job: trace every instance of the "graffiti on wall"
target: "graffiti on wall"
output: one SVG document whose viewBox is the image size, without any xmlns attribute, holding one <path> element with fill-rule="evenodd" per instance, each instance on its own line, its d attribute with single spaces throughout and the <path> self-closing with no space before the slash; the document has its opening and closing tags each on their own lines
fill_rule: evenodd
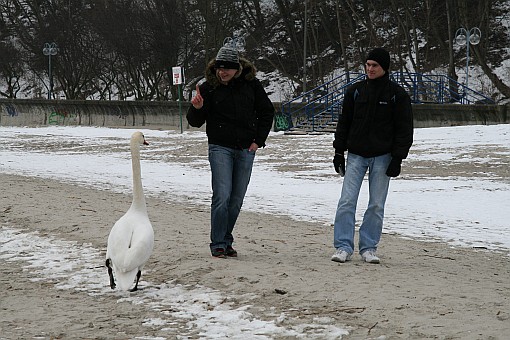
<svg viewBox="0 0 510 340">
<path fill-rule="evenodd" d="M 277 112 L 274 117 L 274 131 L 276 132 L 289 130 L 292 126 L 292 122 L 289 117 L 285 114 L 281 112 Z"/>
<path fill-rule="evenodd" d="M 13 117 L 18 116 L 18 113 L 15 107 L 11 104 L 6 104 L 6 111 L 7 109 L 8 116 Z"/>
<path fill-rule="evenodd" d="M 77 117 L 77 115 L 73 113 L 71 113 L 64 109 L 60 108 L 54 108 L 54 109 L 50 114 L 48 117 L 48 125 L 61 125 L 65 123 L 66 119 L 68 121 Z"/>
</svg>

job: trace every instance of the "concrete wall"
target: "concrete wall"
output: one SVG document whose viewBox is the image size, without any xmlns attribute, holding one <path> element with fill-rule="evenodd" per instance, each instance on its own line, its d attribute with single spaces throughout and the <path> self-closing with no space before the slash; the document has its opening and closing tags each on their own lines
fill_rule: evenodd
<svg viewBox="0 0 510 340">
<path fill-rule="evenodd" d="M 182 116 L 183 129 L 189 129 L 185 116 L 190 102 L 183 102 L 181 109 L 177 102 L 125 101 L 102 101 L 40 100 L 0 99 L 0 125 L 7 126 L 77 125 L 90 126 L 121 127 L 177 128 L 181 126 L 181 112 Z M 430 127 L 510 123 L 510 105 L 458 105 L 418 104 L 413 106 L 415 121 L 415 127 Z M 280 103 L 275 103 L 275 107 L 281 107 Z"/>
<path fill-rule="evenodd" d="M 180 127 L 181 113 L 184 127 L 188 126 L 185 116 L 189 103 L 182 103 L 181 111 L 177 102 L 126 101 L 77 101 L 65 100 L 61 101 L 53 100 L 14 100 L 0 99 L 0 126 L 31 126 L 54 125 L 76 125 L 91 126 L 124 127 L 140 126 L 149 127 Z"/>
<path fill-rule="evenodd" d="M 414 123 L 416 128 L 425 127 L 437 127 L 446 126 L 469 125 L 490 125 L 495 124 L 510 123 L 510 105 L 468 105 L 452 104 L 448 105 L 444 104 L 417 104 L 413 106 Z"/>
</svg>

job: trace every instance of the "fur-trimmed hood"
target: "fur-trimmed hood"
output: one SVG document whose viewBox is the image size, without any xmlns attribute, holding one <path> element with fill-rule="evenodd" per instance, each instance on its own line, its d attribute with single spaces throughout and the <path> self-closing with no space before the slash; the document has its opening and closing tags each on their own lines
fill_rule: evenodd
<svg viewBox="0 0 510 340">
<path fill-rule="evenodd" d="M 190 126 L 199 127 L 206 123 L 206 131 L 208 138 L 208 143 L 236 149 L 247 149 L 255 142 L 259 147 L 263 147 L 273 123 L 274 107 L 260 81 L 255 77 L 256 70 L 253 64 L 246 59 L 240 58 L 241 67 L 227 86 L 223 86 L 216 75 L 215 64 L 215 59 L 209 62 L 204 73 L 206 81 L 199 86 L 200 92 L 203 99 L 203 105 L 199 110 L 190 104 L 186 117 Z"/>
<path fill-rule="evenodd" d="M 244 58 L 240 57 L 239 59 L 241 67 L 234 77 L 234 82 L 238 79 L 242 79 L 248 81 L 255 79 L 256 74 L 257 70 L 253 63 L 248 60 Z M 212 59 L 208 64 L 206 68 L 205 75 L 206 81 L 214 88 L 220 85 L 219 80 L 216 75 L 216 70 L 214 66 L 216 59 Z"/>
</svg>

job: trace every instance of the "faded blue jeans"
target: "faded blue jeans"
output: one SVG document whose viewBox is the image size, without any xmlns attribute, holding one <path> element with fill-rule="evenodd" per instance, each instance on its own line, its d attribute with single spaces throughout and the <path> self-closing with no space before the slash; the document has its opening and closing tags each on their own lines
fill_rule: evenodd
<svg viewBox="0 0 510 340">
<path fill-rule="evenodd" d="M 354 251 L 355 218 L 357 203 L 362 183 L 365 175 L 368 169 L 369 198 L 368 207 L 364 214 L 363 220 L 359 230 L 359 253 L 361 254 L 368 250 L 376 250 L 382 233 L 385 203 L 388 192 L 390 179 L 385 173 L 392 157 L 389 153 L 378 157 L 366 158 L 352 153 L 348 153 L 346 164 L 346 169 L 340 198 L 337 207 L 334 225 L 334 247 L 345 251 L 351 255 Z"/>
<path fill-rule="evenodd" d="M 208 156 L 212 174 L 212 188 L 213 192 L 211 208 L 211 231 L 210 235 L 211 241 L 210 246 L 211 250 L 218 248 L 226 249 L 226 247 L 231 246 L 234 240 L 232 233 L 241 209 L 251 176 L 253 163 L 255 156 L 255 152 L 247 149 L 234 149 L 213 144 L 209 144 Z"/>
</svg>

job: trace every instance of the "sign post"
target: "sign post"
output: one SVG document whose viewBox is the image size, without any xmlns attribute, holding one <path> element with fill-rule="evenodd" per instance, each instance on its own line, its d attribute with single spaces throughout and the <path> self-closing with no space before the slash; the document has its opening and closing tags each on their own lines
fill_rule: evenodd
<svg viewBox="0 0 510 340">
<path fill-rule="evenodd" d="M 182 113 L 181 86 L 183 82 L 183 76 L 182 67 L 178 66 L 174 67 L 172 67 L 173 81 L 173 85 L 178 85 L 179 106 L 180 120 L 180 125 L 181 133 L 183 133 L 183 124 Z"/>
</svg>

